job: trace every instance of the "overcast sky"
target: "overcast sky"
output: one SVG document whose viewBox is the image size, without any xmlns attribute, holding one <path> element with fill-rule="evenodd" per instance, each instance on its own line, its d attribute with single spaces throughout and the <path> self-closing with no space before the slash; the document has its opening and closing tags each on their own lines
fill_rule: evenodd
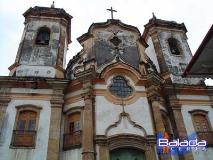
<svg viewBox="0 0 213 160">
<path fill-rule="evenodd" d="M 69 50 L 67 54 L 67 63 L 77 52 L 81 50 L 81 47 L 76 40 L 76 38 L 87 32 L 90 25 L 95 22 L 104 22 L 110 18 L 110 13 L 105 9 L 112 7 L 118 11 L 114 16 L 115 19 L 119 19 L 123 22 L 138 27 L 142 35 L 144 28 L 144 26 L 152 16 L 153 11 L 158 19 L 171 20 L 181 23 L 184 22 L 188 30 L 188 42 L 193 54 L 194 54 L 213 22 L 213 11 L 212 13 L 213 0 L 55 0 L 55 7 L 60 8 L 64 8 L 69 14 L 73 16 L 71 29 L 72 35 L 72 42 L 69 46 Z M 24 18 L 22 15 L 29 7 L 40 6 L 44 6 L 48 7 L 52 4 L 52 0 L 0 0 L 0 35 L 1 39 L 0 44 L 0 76 L 5 76 L 9 74 L 8 67 L 14 63 L 24 26 Z"/>
</svg>

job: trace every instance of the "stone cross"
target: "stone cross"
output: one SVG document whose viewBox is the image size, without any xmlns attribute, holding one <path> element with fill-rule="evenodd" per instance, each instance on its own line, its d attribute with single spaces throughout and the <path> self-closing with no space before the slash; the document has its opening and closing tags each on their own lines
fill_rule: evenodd
<svg viewBox="0 0 213 160">
<path fill-rule="evenodd" d="M 121 99 L 122 103 L 121 104 L 123 112 L 124 114 L 125 112 L 125 107 L 124 109 L 125 105 L 123 99 Z"/>
<path fill-rule="evenodd" d="M 111 19 L 113 19 L 113 12 L 118 12 L 115 10 L 113 10 L 112 6 L 110 9 L 106 9 L 111 12 Z"/>
</svg>

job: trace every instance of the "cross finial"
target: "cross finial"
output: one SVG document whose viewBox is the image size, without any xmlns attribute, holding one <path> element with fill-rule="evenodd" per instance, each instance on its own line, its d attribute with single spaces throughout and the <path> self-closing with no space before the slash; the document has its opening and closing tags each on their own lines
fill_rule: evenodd
<svg viewBox="0 0 213 160">
<path fill-rule="evenodd" d="M 51 8 L 55 8 L 54 2 L 55 3 L 53 0 L 51 7 Z"/>
<path fill-rule="evenodd" d="M 111 19 L 113 19 L 113 12 L 118 12 L 115 10 L 113 10 L 112 6 L 110 9 L 106 9 L 111 12 Z"/>
</svg>

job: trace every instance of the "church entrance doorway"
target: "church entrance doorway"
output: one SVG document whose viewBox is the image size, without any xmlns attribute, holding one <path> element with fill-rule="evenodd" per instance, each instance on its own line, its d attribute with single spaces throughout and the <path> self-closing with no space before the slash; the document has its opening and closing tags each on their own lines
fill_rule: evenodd
<svg viewBox="0 0 213 160">
<path fill-rule="evenodd" d="M 121 149 L 117 149 L 110 152 L 110 160 L 146 160 L 145 155 L 146 154 L 142 151 L 136 149 L 124 148 L 119 148 Z"/>
</svg>

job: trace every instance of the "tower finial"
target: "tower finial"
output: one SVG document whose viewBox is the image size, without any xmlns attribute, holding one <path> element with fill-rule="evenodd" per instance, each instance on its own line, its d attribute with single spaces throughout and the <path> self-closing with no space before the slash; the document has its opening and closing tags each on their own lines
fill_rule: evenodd
<svg viewBox="0 0 213 160">
<path fill-rule="evenodd" d="M 51 8 L 55 8 L 55 3 L 54 5 L 55 2 L 53 0 L 51 7 Z"/>
<path fill-rule="evenodd" d="M 153 18 L 155 21 L 157 19 L 154 13 L 155 12 L 152 12 Z"/>
</svg>

